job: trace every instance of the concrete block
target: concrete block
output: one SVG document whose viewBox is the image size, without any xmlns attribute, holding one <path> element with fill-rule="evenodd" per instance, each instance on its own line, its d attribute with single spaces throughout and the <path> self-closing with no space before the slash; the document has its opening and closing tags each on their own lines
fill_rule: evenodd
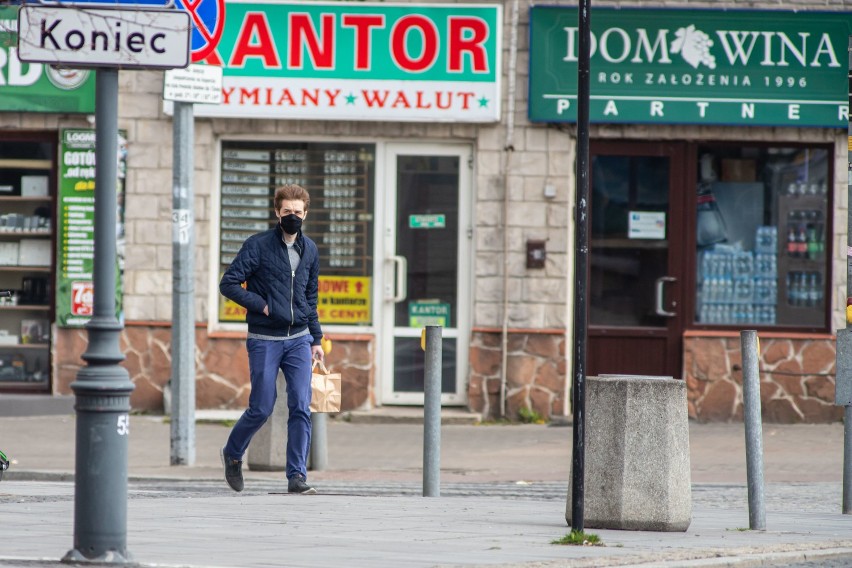
<svg viewBox="0 0 852 568">
<path fill-rule="evenodd" d="M 664 377 L 617 375 L 603 375 L 598 377 L 588 377 L 586 381 L 586 417 L 584 495 L 584 527 L 592 528 L 651 531 L 686 531 L 691 521 L 691 489 L 687 405 L 685 381 Z M 565 520 L 571 525 L 572 491 L 570 480 Z"/>
<path fill-rule="evenodd" d="M 247 453 L 247 464 L 249 469 L 255 471 L 285 471 L 286 467 L 287 425 L 289 414 L 287 404 L 286 385 L 283 373 L 279 371 L 276 383 L 277 397 L 273 412 L 264 425 L 253 437 Z"/>
</svg>

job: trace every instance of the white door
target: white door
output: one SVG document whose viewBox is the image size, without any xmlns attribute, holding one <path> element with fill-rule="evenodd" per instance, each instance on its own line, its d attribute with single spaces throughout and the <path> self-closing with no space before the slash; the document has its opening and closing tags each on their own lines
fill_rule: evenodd
<svg viewBox="0 0 852 568">
<path fill-rule="evenodd" d="M 472 148 L 466 145 L 400 145 L 388 144 L 385 156 L 385 196 L 383 216 L 384 294 L 381 341 L 382 349 L 382 404 L 424 404 L 424 353 L 420 346 L 421 331 L 425 325 L 441 325 L 443 342 L 442 359 L 442 404 L 461 405 L 467 402 L 466 381 L 468 370 L 468 353 L 471 299 L 470 287 L 472 267 L 471 252 Z"/>
</svg>

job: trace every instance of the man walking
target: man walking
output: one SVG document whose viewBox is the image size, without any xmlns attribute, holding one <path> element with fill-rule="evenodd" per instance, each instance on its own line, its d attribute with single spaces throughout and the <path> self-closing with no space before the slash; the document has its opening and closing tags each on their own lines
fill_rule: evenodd
<svg viewBox="0 0 852 568">
<path fill-rule="evenodd" d="M 309 192 L 297 185 L 285 185 L 275 189 L 274 210 L 279 222 L 274 228 L 251 236 L 246 240 L 220 282 L 220 293 L 247 309 L 248 332 L 246 346 L 248 354 L 251 388 L 248 408 L 235 425 L 222 452 L 227 484 L 236 492 L 243 491 L 242 458 L 253 436 L 271 414 L 276 398 L 276 380 L 279 368 L 284 372 L 289 413 L 286 458 L 286 472 L 289 493 L 312 494 L 317 493 L 307 482 L 306 462 L 311 440 L 311 421 L 310 417 L 312 358 L 323 359 L 321 340 L 323 336 L 317 313 L 319 258 L 316 244 L 300 231 L 310 203 Z"/>
</svg>

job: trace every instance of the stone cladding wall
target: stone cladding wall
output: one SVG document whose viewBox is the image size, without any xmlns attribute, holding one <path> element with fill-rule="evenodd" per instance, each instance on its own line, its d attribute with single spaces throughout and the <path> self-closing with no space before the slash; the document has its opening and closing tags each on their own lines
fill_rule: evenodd
<svg viewBox="0 0 852 568">
<path fill-rule="evenodd" d="M 222 408 L 238 409 L 247 407 L 250 390 L 247 356 L 244 339 L 209 337 L 205 328 L 196 327 L 195 370 L 196 407 L 201 409 Z M 160 326 L 127 325 L 120 336 L 120 349 L 126 358 L 123 364 L 136 388 L 131 395 L 131 406 L 134 410 L 158 412 L 163 410 L 163 390 L 171 375 L 170 327 Z M 368 408 L 376 402 L 373 387 L 373 361 L 374 342 L 371 337 L 353 337 L 334 340 L 332 352 L 327 356 L 326 365 L 331 371 L 343 373 L 341 411 Z M 55 343 L 56 376 L 55 391 L 60 394 L 72 394 L 70 386 L 84 362 L 80 358 L 88 346 L 86 331 L 81 329 L 59 329 Z"/>
<path fill-rule="evenodd" d="M 834 405 L 835 339 L 830 336 L 819 338 L 804 337 L 800 338 L 777 337 L 773 334 L 760 339 L 760 383 L 762 416 L 764 421 L 776 423 L 821 423 L 841 421 L 845 409 Z M 739 335 L 722 336 L 715 334 L 710 337 L 686 337 L 685 342 L 684 376 L 687 382 L 689 416 L 702 422 L 739 421 L 743 420 L 742 373 L 742 361 Z"/>
<path fill-rule="evenodd" d="M 554 415 L 565 415 L 566 399 L 569 384 L 566 377 L 565 340 L 564 333 L 551 333 L 517 332 L 509 334 L 505 402 L 505 412 L 501 412 L 500 402 L 502 354 L 502 335 L 491 332 L 473 331 L 470 349 L 470 361 L 469 408 L 475 412 L 481 413 L 484 419 L 495 419 L 505 417 L 511 420 L 518 420 L 520 408 L 531 409 L 546 419 Z"/>
</svg>

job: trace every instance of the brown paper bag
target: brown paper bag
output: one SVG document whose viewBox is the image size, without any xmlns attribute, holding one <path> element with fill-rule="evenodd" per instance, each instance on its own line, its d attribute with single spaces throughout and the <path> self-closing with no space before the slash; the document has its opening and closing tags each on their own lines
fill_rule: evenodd
<svg viewBox="0 0 852 568">
<path fill-rule="evenodd" d="M 311 383 L 312 395 L 310 407 L 311 412 L 316 412 L 320 413 L 329 412 L 339 412 L 341 401 L 341 374 L 337 373 L 330 373 L 326 368 L 323 362 L 319 360 L 313 360 L 312 377 Z"/>
</svg>

